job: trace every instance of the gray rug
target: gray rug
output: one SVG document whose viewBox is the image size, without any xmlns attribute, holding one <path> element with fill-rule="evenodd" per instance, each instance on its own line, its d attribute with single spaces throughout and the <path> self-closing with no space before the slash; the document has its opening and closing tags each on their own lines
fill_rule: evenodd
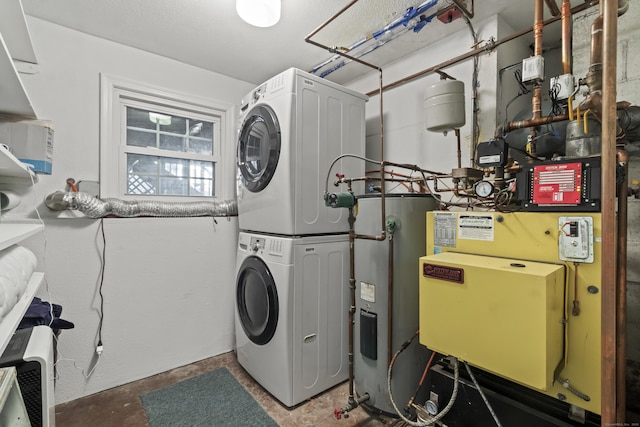
<svg viewBox="0 0 640 427">
<path fill-rule="evenodd" d="M 262 408 L 227 369 L 223 367 L 142 395 L 141 400 L 151 427 L 238 427 L 242 426 L 277 427 L 278 425 Z"/>
</svg>

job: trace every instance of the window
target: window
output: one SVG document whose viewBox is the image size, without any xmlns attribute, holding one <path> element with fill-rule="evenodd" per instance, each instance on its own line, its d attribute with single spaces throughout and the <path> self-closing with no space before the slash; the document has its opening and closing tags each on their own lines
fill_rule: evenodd
<svg viewBox="0 0 640 427">
<path fill-rule="evenodd" d="M 220 197 L 222 171 L 232 166 L 233 160 L 226 168 L 223 159 L 225 140 L 229 141 L 231 107 L 217 104 L 213 101 L 198 99 L 192 96 L 171 93 L 137 83 L 101 75 L 101 168 L 100 173 L 101 197 L 166 201 L 197 201 L 203 198 Z"/>
</svg>

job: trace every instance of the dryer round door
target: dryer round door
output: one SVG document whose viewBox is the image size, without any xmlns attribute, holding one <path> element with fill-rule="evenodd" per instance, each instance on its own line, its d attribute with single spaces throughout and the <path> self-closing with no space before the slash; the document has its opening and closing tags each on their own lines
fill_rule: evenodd
<svg viewBox="0 0 640 427">
<path fill-rule="evenodd" d="M 268 105 L 257 105 L 250 110 L 245 119 L 240 130 L 237 151 L 237 165 L 244 185 L 250 192 L 260 192 L 269 184 L 275 172 L 279 159 L 281 147 L 281 135 L 279 123 L 273 110 Z"/>
<path fill-rule="evenodd" d="M 269 342 L 274 335 L 277 327 L 279 308 L 278 296 L 274 278 L 266 264 L 259 258 L 255 256 L 249 256 L 242 264 L 239 270 L 237 278 L 236 301 L 241 326 L 249 339 L 256 344 L 263 345 Z"/>
</svg>

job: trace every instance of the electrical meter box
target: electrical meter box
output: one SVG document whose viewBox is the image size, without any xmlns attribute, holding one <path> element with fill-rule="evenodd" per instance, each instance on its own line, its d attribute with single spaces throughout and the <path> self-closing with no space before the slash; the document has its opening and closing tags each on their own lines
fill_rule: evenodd
<svg viewBox="0 0 640 427">
<path fill-rule="evenodd" d="M 54 132 L 51 122 L 40 120 L 33 120 L 29 121 L 9 122 L 0 122 L 0 143 L 7 145 L 12 153 L 22 162 L 28 165 L 34 172 L 48 174 L 52 174 L 53 146 L 53 138 Z"/>
<path fill-rule="evenodd" d="M 555 371 L 563 360 L 565 269 L 562 265 L 496 257 L 449 252 L 420 257 L 420 342 L 430 349 L 442 354 L 454 356 L 475 366 L 527 386 L 543 391 L 548 390 L 553 384 Z"/>
</svg>

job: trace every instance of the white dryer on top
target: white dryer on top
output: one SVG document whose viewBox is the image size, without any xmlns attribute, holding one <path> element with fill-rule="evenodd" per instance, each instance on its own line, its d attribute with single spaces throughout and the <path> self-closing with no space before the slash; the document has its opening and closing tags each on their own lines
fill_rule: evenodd
<svg viewBox="0 0 640 427">
<path fill-rule="evenodd" d="M 336 162 L 329 175 L 329 167 L 335 159 L 344 154 L 363 156 L 365 148 L 365 110 L 366 96 L 295 68 L 291 68 L 267 81 L 242 99 L 237 149 L 237 181 L 239 226 L 240 230 L 287 235 L 306 235 L 348 232 L 347 210 L 326 208 L 323 198 L 328 177 L 329 191 L 336 191 L 333 185 L 337 173 L 350 177 L 362 177 L 366 166 L 363 161 L 352 157 L 345 157 Z M 356 193 L 364 193 L 364 187 L 356 187 Z M 346 187 L 337 190 L 346 191 Z"/>
</svg>

